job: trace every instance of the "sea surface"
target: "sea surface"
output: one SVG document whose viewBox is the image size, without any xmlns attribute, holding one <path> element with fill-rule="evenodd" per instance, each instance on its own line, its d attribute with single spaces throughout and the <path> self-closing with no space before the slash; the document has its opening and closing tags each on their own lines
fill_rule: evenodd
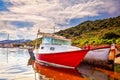
<svg viewBox="0 0 120 80">
<path fill-rule="evenodd" d="M 30 57 L 27 49 L 11 48 L 0 48 L 0 80 L 120 80 L 120 65 L 118 65 L 115 67 L 115 71 L 112 71 L 104 69 L 93 67 L 92 67 L 88 65 L 79 65 L 77 69 L 74 70 L 70 69 L 66 69 L 54 67 L 49 66 L 44 64 L 40 64 L 36 61 L 34 60 Z"/>
<path fill-rule="evenodd" d="M 30 57 L 28 53 L 28 50 L 27 49 L 11 48 L 0 48 L 0 80 L 35 80 L 34 77 L 34 71 L 32 67 L 30 66 L 28 66 L 28 61 Z"/>
</svg>

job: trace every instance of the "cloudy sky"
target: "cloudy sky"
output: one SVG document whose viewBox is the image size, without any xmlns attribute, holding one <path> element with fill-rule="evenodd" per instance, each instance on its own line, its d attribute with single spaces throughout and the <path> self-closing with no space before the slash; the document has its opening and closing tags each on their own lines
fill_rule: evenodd
<svg viewBox="0 0 120 80">
<path fill-rule="evenodd" d="M 10 39 L 35 39 L 36 37 L 37 30 L 40 29 L 41 32 L 50 33 L 54 32 L 53 31 L 53 27 L 55 26 L 56 30 L 57 31 L 71 27 L 72 27 L 84 21 L 89 20 L 94 20 L 101 19 L 118 16 L 120 15 L 120 4 L 119 6 L 120 0 L 0 0 L 0 40 L 4 40 L 7 39 L 7 35 L 9 34 L 10 35 Z"/>
</svg>

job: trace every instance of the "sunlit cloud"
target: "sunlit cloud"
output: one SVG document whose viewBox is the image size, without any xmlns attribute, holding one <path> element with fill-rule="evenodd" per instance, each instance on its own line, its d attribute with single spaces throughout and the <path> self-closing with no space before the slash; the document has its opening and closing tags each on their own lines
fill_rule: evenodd
<svg viewBox="0 0 120 80">
<path fill-rule="evenodd" d="M 91 17 L 95 17 L 100 16 L 104 14 L 106 14 L 110 16 L 115 16 L 120 15 L 120 4 L 119 6 L 120 1 L 118 0 L 2 0 L 3 4 L 4 2 L 3 7 L 5 4 L 7 10 L 4 10 L 0 11 L 0 33 L 4 32 L 8 33 L 13 36 L 11 37 L 14 39 L 24 38 L 27 39 L 35 39 L 38 28 L 40 31 L 48 33 L 54 33 L 53 28 L 55 25 L 56 31 L 70 27 L 74 26 L 72 25 L 70 25 L 71 20 L 85 18 L 89 16 Z M 14 22 L 21 22 L 19 23 L 25 22 L 27 23 L 28 21 L 28 25 L 22 25 L 25 27 L 20 27 L 12 23 Z M 2 40 L 3 37 L 0 36 Z M 75 25 L 77 25 L 76 23 Z"/>
</svg>

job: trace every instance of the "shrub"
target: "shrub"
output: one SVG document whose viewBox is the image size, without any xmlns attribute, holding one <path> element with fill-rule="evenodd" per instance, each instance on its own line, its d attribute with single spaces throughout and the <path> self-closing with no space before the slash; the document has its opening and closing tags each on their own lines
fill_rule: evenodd
<svg viewBox="0 0 120 80">
<path fill-rule="evenodd" d="M 120 38 L 116 40 L 116 43 L 120 45 Z"/>
<path fill-rule="evenodd" d="M 105 36 L 101 37 L 104 39 L 108 39 L 119 38 L 120 36 L 120 35 L 115 34 L 117 33 L 111 32 L 109 32 L 103 35 Z"/>
</svg>

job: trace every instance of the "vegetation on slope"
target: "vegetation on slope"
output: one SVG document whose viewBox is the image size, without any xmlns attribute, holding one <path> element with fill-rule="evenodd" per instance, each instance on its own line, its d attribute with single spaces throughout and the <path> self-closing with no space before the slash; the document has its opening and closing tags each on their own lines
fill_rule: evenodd
<svg viewBox="0 0 120 80">
<path fill-rule="evenodd" d="M 118 44 L 120 44 L 120 16 L 116 17 L 107 19 L 92 21 L 86 21 L 74 27 L 59 31 L 60 32 L 55 33 L 55 34 L 63 36 L 67 38 L 73 39 L 72 40 L 72 44 L 78 46 L 82 46 L 86 44 L 86 43 L 93 44 L 112 44 L 110 43 L 114 42 Z"/>
<path fill-rule="evenodd" d="M 39 38 L 37 39 L 30 42 L 28 42 L 23 44 L 30 46 L 35 47 L 37 43 L 37 48 L 39 46 L 42 40 L 40 39 L 42 38 Z"/>
</svg>

